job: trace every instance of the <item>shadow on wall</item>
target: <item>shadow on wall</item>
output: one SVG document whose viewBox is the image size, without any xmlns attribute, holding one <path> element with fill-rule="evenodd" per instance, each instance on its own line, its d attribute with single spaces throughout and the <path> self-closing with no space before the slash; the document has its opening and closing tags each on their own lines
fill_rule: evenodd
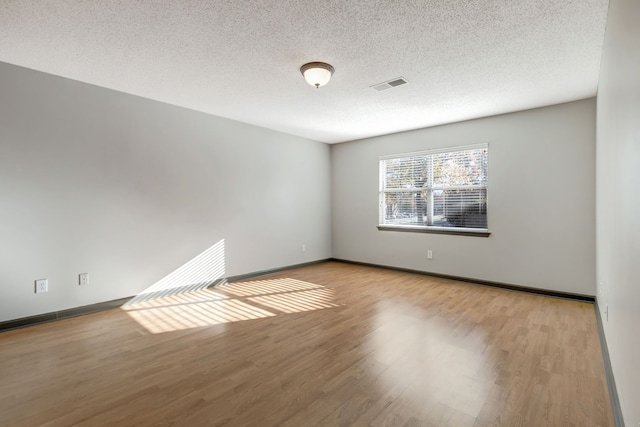
<svg viewBox="0 0 640 427">
<path fill-rule="evenodd" d="M 224 238 L 168 275 L 138 294 L 138 295 L 124 305 L 127 306 L 136 304 L 147 301 L 205 289 L 224 277 L 225 273 L 225 241 Z"/>
</svg>

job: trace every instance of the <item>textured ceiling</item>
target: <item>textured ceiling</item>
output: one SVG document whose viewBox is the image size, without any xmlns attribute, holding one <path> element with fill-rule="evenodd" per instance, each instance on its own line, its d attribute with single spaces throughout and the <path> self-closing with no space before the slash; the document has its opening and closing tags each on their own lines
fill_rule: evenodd
<svg viewBox="0 0 640 427">
<path fill-rule="evenodd" d="M 582 99 L 596 95 L 608 0 L 325 0 L 140 0 L 1 0 L 0 5 L 0 61 L 13 64 L 317 140 L 332 143 Z M 331 82 L 318 90 L 306 84 L 299 71 L 300 65 L 312 61 L 325 61 L 337 68 Z M 370 86 L 401 76 L 410 84 L 383 91 L 373 90 Z"/>
</svg>

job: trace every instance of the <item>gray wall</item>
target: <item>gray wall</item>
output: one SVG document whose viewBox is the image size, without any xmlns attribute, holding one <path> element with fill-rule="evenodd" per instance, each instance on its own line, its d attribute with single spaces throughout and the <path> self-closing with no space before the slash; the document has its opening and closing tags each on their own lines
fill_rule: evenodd
<svg viewBox="0 0 640 427">
<path fill-rule="evenodd" d="M 1 63 L 0 67 L 0 321 L 135 295 L 223 239 L 225 276 L 290 265 L 330 257 L 330 154 L 328 145 Z M 34 280 L 48 277 L 50 292 L 34 295 Z M 78 287 L 78 273 L 90 273 L 90 286 Z"/>
<path fill-rule="evenodd" d="M 637 365 L 640 358 L 640 135 L 640 24 L 640 2 L 636 0 L 611 0 L 602 59 L 598 93 L 597 115 L 597 296 L 618 393 L 626 425 L 632 427 L 640 426 L 640 370 Z M 608 322 L 605 311 L 608 305 Z"/>
<path fill-rule="evenodd" d="M 595 177 L 595 98 L 576 102 L 335 145 L 331 147 L 333 212 L 332 231 L 333 256 L 338 258 L 458 276 L 589 295 L 595 295 L 595 210 L 594 199 Z M 487 238 L 417 233 L 378 231 L 378 156 L 451 146 L 489 142 L 489 188 L 488 219 L 491 236 Z M 433 250 L 433 260 L 427 260 L 426 251 Z"/>
</svg>

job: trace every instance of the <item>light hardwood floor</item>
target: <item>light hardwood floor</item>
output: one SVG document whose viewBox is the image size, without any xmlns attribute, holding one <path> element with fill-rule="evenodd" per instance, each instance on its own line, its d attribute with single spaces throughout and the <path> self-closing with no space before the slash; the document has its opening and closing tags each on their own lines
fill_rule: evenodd
<svg viewBox="0 0 640 427">
<path fill-rule="evenodd" d="M 0 333 L 0 426 L 317 426 L 613 426 L 593 305 L 347 264 L 326 263 L 251 281 L 180 295 L 52 323 Z"/>
</svg>

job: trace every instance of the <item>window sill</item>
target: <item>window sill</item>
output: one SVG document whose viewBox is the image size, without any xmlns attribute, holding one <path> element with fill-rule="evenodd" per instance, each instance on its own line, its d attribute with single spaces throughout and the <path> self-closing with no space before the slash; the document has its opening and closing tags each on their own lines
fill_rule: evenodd
<svg viewBox="0 0 640 427">
<path fill-rule="evenodd" d="M 430 227 L 408 226 L 386 225 L 378 225 L 377 228 L 381 231 L 391 231 L 408 232 L 423 233 L 438 234 L 457 235 L 477 237 L 489 237 L 491 233 L 486 229 L 466 229 L 447 227 Z"/>
</svg>

